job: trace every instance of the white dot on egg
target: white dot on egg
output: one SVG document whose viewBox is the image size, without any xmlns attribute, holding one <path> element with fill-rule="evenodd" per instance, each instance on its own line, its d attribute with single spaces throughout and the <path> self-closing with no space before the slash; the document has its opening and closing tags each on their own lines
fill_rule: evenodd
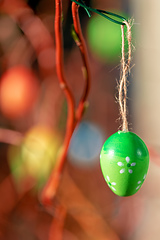
<svg viewBox="0 0 160 240">
<path fill-rule="evenodd" d="M 126 160 L 128 163 L 130 160 L 130 159 L 127 155 Z"/>
</svg>

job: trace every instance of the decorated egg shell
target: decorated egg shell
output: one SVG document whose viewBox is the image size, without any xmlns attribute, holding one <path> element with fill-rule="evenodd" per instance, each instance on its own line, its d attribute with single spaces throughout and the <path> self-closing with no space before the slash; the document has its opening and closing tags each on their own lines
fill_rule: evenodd
<svg viewBox="0 0 160 240">
<path fill-rule="evenodd" d="M 107 183 L 110 188 L 116 195 L 121 196 L 129 196 L 135 194 L 139 190 L 143 183 L 146 177 L 149 165 L 149 153 L 147 148 L 145 144 L 140 137 L 138 137 L 135 133 L 131 132 L 118 131 L 109 137 L 104 144 L 101 151 L 100 158 L 100 164 L 103 175 Z"/>
</svg>

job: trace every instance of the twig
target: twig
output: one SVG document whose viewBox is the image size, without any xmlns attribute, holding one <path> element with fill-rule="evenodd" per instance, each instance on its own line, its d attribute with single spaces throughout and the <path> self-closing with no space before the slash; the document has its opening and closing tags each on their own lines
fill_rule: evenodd
<svg viewBox="0 0 160 240">
<path fill-rule="evenodd" d="M 65 138 L 62 147 L 61 152 L 49 180 L 44 189 L 41 196 L 42 201 L 44 205 L 51 205 L 52 201 L 52 200 L 56 194 L 59 184 L 66 157 L 67 152 L 70 141 L 74 128 L 74 100 L 71 92 L 66 82 L 64 77 L 63 62 L 63 55 L 62 34 L 62 28 L 61 24 L 62 18 L 62 4 L 61 0 L 56 0 L 55 3 L 55 32 L 56 54 L 56 65 L 57 75 L 59 79 L 60 85 L 66 97 L 68 106 L 68 112 L 66 130 Z"/>
<path fill-rule="evenodd" d="M 55 210 L 55 212 L 53 220 L 50 227 L 49 238 L 49 240 L 62 240 L 63 236 L 63 230 L 66 216 L 67 212 L 66 208 L 61 205 L 58 205 Z"/>
<path fill-rule="evenodd" d="M 53 199 L 56 195 L 60 180 L 68 149 L 69 144 L 74 130 L 77 125 L 81 119 L 84 111 L 87 96 L 89 91 L 90 85 L 90 74 L 88 60 L 87 52 L 80 25 L 78 12 L 78 8 L 77 4 L 73 3 L 72 6 L 72 12 L 74 24 L 75 31 L 78 37 L 77 45 L 78 45 L 80 49 L 83 62 L 86 75 L 84 91 L 76 111 L 76 118 L 74 118 L 74 102 L 73 97 L 70 91 L 64 78 L 63 67 L 63 60 L 62 62 L 63 56 L 62 44 L 61 21 L 61 0 L 56 0 L 55 26 L 56 49 L 56 60 L 57 74 L 59 78 L 60 84 L 65 94 L 67 100 L 68 106 L 68 117 L 66 129 L 66 134 L 64 142 L 62 147 L 60 156 L 59 157 L 49 180 L 42 193 L 42 201 L 44 205 L 51 205 Z"/>
<path fill-rule="evenodd" d="M 83 63 L 83 69 L 82 67 L 84 77 L 85 79 L 85 84 L 83 94 L 80 101 L 76 111 L 76 117 L 77 123 L 81 120 L 83 113 L 84 109 L 86 106 L 86 101 L 90 88 L 90 81 L 91 77 L 89 65 L 87 50 L 84 38 L 83 37 L 83 36 L 80 23 L 78 11 L 79 6 L 74 2 L 72 2 L 72 13 L 74 28 L 76 35 L 76 40 L 75 38 L 76 43 L 80 50 Z"/>
</svg>

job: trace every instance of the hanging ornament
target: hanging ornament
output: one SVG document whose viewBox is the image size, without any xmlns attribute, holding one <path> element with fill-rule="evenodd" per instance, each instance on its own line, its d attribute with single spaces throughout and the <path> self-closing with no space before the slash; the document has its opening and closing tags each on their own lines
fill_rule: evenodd
<svg viewBox="0 0 160 240">
<path fill-rule="evenodd" d="M 129 70 L 131 59 L 131 28 L 130 24 L 125 20 L 121 26 L 122 34 L 122 58 L 121 62 L 122 64 L 122 68 L 121 79 L 119 85 L 119 97 L 120 113 L 122 120 L 122 131 L 119 131 L 110 136 L 104 144 L 101 151 L 100 158 L 100 164 L 103 175 L 108 185 L 113 192 L 119 196 L 130 196 L 134 194 L 139 190 L 143 183 L 146 177 L 149 165 L 149 155 L 148 150 L 145 144 L 140 137 L 138 137 L 135 133 L 128 131 L 127 112 L 126 107 L 127 91 L 126 80 L 126 76 Z M 125 60 L 124 37 L 124 25 L 128 26 L 127 27 L 128 51 L 128 60 L 126 64 Z"/>
<path fill-rule="evenodd" d="M 120 196 L 128 196 L 132 195 L 138 191 L 142 185 L 146 177 L 148 169 L 149 163 L 149 157 L 148 150 L 145 144 L 142 139 L 132 132 L 118 131 L 109 137 L 102 147 L 100 158 L 100 163 L 103 175 L 108 185 L 112 191 L 116 194 Z"/>
<path fill-rule="evenodd" d="M 86 10 L 90 17 L 90 10 L 117 24 L 121 24 L 122 38 L 122 57 L 121 61 L 122 67 L 121 76 L 119 86 L 119 97 L 120 115 L 122 119 L 122 131 L 119 131 L 108 138 L 108 139 L 104 144 L 101 151 L 100 158 L 100 163 L 103 175 L 108 185 L 112 191 L 116 194 L 120 196 L 128 196 L 132 195 L 138 191 L 142 185 L 146 177 L 149 165 L 149 155 L 148 150 L 145 144 L 140 137 L 139 137 L 134 133 L 128 131 L 127 112 L 126 102 L 127 96 L 127 86 L 126 81 L 127 75 L 130 69 L 131 55 L 131 27 L 128 21 L 123 17 L 117 14 L 102 10 L 96 9 L 86 6 L 83 1 L 70 0 L 75 2 Z M 124 28 L 125 24 L 127 28 L 128 56 L 128 60 L 125 62 L 125 39 Z"/>
</svg>

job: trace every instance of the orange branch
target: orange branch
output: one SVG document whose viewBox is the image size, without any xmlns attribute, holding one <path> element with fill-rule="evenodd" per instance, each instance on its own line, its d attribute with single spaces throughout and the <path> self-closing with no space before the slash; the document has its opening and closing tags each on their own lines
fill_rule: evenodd
<svg viewBox="0 0 160 240">
<path fill-rule="evenodd" d="M 64 92 L 65 95 L 67 100 L 68 110 L 67 123 L 66 128 L 66 132 L 64 142 L 61 150 L 61 154 L 60 154 L 53 171 L 47 184 L 42 193 L 42 201 L 44 205 L 51 205 L 52 201 L 52 200 L 56 194 L 59 184 L 61 178 L 61 174 L 63 169 L 66 158 L 66 156 L 71 137 L 74 129 L 74 100 L 71 92 L 66 82 L 64 77 L 63 60 L 63 55 L 62 34 L 62 27 L 61 23 L 62 19 L 62 5 L 61 0 L 56 0 L 55 3 L 55 33 L 56 55 L 56 65 L 57 75 L 59 79 L 60 85 L 60 86 Z"/>
<path fill-rule="evenodd" d="M 50 206 L 55 196 L 56 195 L 65 161 L 71 137 L 76 126 L 81 120 L 89 90 L 90 86 L 90 74 L 88 60 L 87 52 L 84 39 L 82 33 L 79 18 L 78 11 L 78 7 L 74 2 L 72 5 L 72 9 L 73 19 L 75 31 L 78 37 L 77 44 L 80 50 L 83 62 L 86 75 L 86 80 L 83 94 L 78 106 L 76 113 L 76 120 L 74 117 L 74 100 L 71 92 L 66 82 L 64 77 L 63 62 L 63 57 L 62 34 L 62 28 L 61 24 L 62 18 L 62 5 L 61 0 L 55 0 L 55 32 L 56 54 L 56 64 L 57 74 L 59 79 L 60 85 L 63 90 L 67 100 L 68 108 L 68 115 L 67 122 L 65 139 L 61 150 L 61 154 L 60 154 L 53 171 L 48 182 L 45 187 L 42 193 L 41 198 L 42 201 L 45 206 Z"/>
<path fill-rule="evenodd" d="M 83 63 L 83 73 L 85 80 L 85 85 L 84 89 L 83 94 L 79 103 L 78 108 L 77 106 L 76 117 L 77 123 L 80 122 L 81 119 L 83 114 L 86 102 L 90 88 L 91 76 L 90 72 L 88 56 L 87 52 L 87 48 L 83 36 L 80 23 L 78 10 L 79 8 L 79 7 L 74 1 L 72 4 L 72 13 L 74 28 L 76 35 L 76 43 L 80 50 Z"/>
<path fill-rule="evenodd" d="M 63 205 L 58 205 L 55 210 L 53 221 L 52 221 L 49 234 L 49 240 L 62 240 L 63 238 L 63 231 L 66 215 L 67 211 L 66 211 L 65 207 L 61 206 Z"/>
</svg>

